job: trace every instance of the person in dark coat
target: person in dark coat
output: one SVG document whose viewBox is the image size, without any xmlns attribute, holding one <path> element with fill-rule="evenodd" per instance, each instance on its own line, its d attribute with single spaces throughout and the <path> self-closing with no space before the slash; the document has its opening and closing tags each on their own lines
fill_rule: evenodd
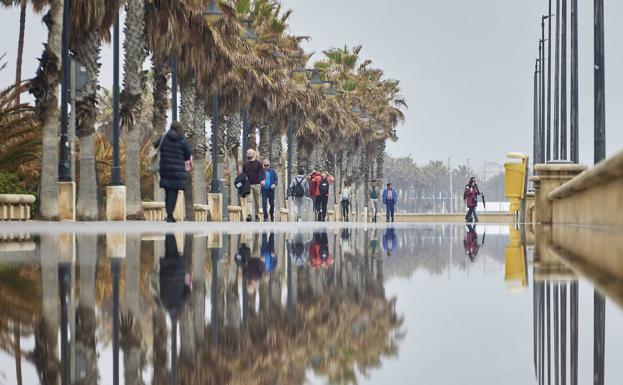
<svg viewBox="0 0 623 385">
<path fill-rule="evenodd" d="M 165 190 L 165 207 L 167 215 L 167 222 L 175 222 L 173 215 L 177 200 L 179 190 L 185 190 L 187 178 L 186 162 L 191 162 L 191 151 L 183 131 L 182 125 L 178 122 L 173 122 L 170 129 L 164 134 L 164 138 L 159 139 L 158 142 L 162 141 L 160 147 L 160 187 Z"/>
</svg>

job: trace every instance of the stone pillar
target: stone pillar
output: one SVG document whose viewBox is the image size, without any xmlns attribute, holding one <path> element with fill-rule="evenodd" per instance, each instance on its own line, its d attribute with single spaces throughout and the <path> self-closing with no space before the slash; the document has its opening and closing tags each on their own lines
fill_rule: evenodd
<svg viewBox="0 0 623 385">
<path fill-rule="evenodd" d="M 222 206 L 223 206 L 222 202 L 223 198 L 221 193 L 208 193 L 208 203 L 210 210 L 211 218 L 213 222 L 221 222 L 223 217 L 222 212 Z"/>
<path fill-rule="evenodd" d="M 75 221 L 76 205 L 76 187 L 75 182 L 58 182 L 58 186 L 59 218 L 62 221 Z"/>
<path fill-rule="evenodd" d="M 534 166 L 534 170 L 539 174 L 539 188 L 537 189 L 535 184 L 535 196 L 538 222 L 544 224 L 551 224 L 553 215 L 552 203 L 547 197 L 549 193 L 581 173 L 588 168 L 584 165 L 565 163 L 550 163 L 546 164 L 538 164 Z"/>
<path fill-rule="evenodd" d="M 126 187 L 122 185 L 120 186 L 108 186 L 106 189 L 106 221 L 126 221 Z"/>
</svg>

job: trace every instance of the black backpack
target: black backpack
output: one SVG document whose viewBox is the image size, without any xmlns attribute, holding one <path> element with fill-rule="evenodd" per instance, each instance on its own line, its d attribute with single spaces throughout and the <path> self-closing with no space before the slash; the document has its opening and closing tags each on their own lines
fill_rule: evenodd
<svg viewBox="0 0 623 385">
<path fill-rule="evenodd" d="M 243 173 L 239 174 L 237 178 L 235 179 L 234 184 L 239 193 L 243 198 L 249 195 L 251 191 L 250 183 L 248 179 L 247 174 L 243 172 Z"/>
<path fill-rule="evenodd" d="M 302 181 L 304 181 L 300 178 L 295 178 L 295 184 L 292 188 L 291 195 L 294 197 L 300 198 L 305 196 L 305 190 L 303 186 L 302 185 Z"/>
<path fill-rule="evenodd" d="M 330 184 L 328 180 L 328 178 L 322 178 L 319 184 L 319 191 L 321 195 L 325 195 L 325 196 L 329 194 L 329 188 Z"/>
</svg>

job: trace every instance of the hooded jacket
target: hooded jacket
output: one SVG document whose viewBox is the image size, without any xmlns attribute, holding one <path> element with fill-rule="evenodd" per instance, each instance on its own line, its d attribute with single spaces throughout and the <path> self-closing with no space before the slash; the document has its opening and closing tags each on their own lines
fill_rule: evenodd
<svg viewBox="0 0 623 385">
<path fill-rule="evenodd" d="M 160 187 L 165 189 L 184 190 L 186 186 L 187 174 L 185 170 L 185 161 L 190 160 L 191 155 L 191 151 L 186 139 L 178 134 L 176 130 L 171 129 L 166 133 L 161 145 L 160 152 Z"/>
</svg>

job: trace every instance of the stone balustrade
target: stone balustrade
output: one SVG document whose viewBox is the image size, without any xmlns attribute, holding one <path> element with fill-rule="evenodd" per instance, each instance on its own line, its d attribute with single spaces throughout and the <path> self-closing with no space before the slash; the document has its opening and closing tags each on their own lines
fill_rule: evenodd
<svg viewBox="0 0 623 385">
<path fill-rule="evenodd" d="M 35 195 L 23 194 L 0 194 L 0 220 L 18 220 L 16 221 L 29 220 L 31 217 L 31 206 L 36 200 Z"/>
<path fill-rule="evenodd" d="M 163 221 L 166 219 L 165 204 L 164 202 L 142 202 L 142 207 L 145 219 L 145 220 L 150 221 Z"/>
<path fill-rule="evenodd" d="M 242 207 L 240 206 L 228 206 L 228 217 L 229 221 L 234 222 L 240 222 L 243 220 L 242 217 Z"/>
<path fill-rule="evenodd" d="M 211 213 L 209 205 L 198 204 L 194 204 L 193 209 L 194 207 L 194 220 L 197 222 L 204 222 L 211 221 Z"/>
</svg>

